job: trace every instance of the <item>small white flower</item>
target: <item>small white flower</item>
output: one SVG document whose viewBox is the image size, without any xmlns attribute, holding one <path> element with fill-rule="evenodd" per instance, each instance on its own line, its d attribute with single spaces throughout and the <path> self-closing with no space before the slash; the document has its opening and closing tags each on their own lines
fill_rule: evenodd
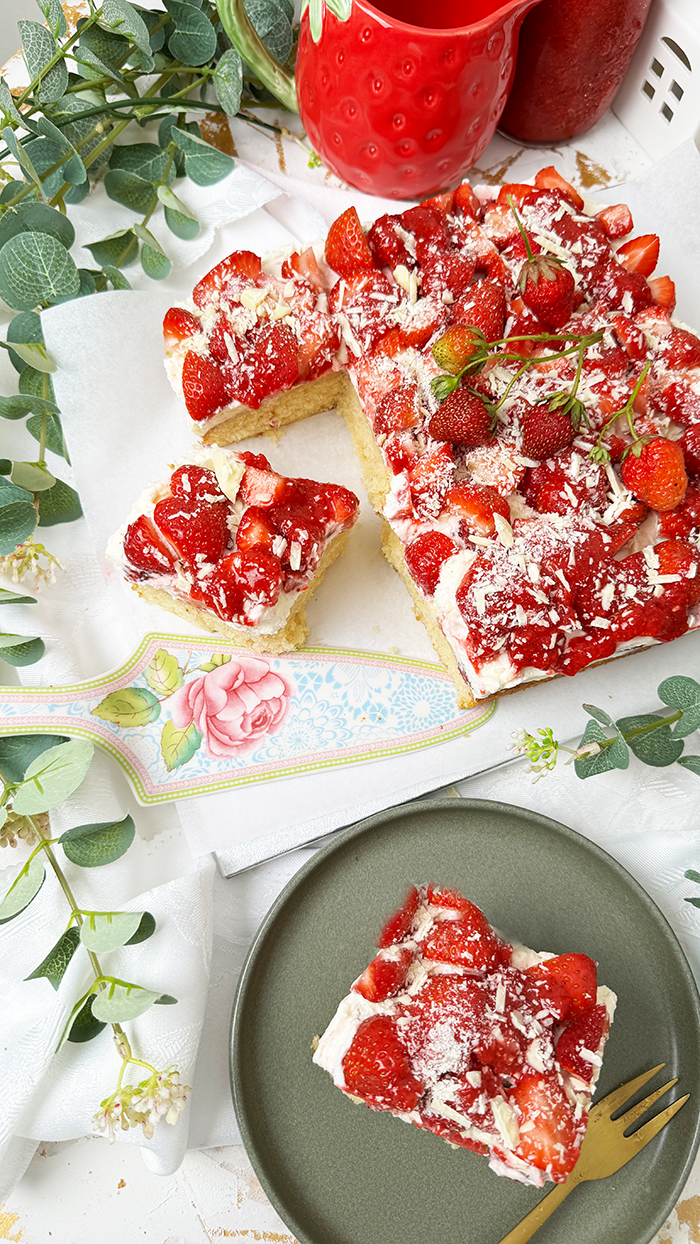
<svg viewBox="0 0 700 1244">
<path fill-rule="evenodd" d="M 125 1131 L 140 1126 L 146 1139 L 152 1139 L 154 1129 L 163 1117 L 170 1125 L 175 1125 L 191 1091 L 190 1086 L 182 1083 L 178 1071 L 172 1067 L 161 1073 L 154 1071 L 153 1075 L 136 1086 L 124 1085 L 110 1097 L 103 1101 L 93 1120 L 97 1131 L 109 1134 L 110 1144 L 114 1141 L 118 1127 Z"/>
</svg>

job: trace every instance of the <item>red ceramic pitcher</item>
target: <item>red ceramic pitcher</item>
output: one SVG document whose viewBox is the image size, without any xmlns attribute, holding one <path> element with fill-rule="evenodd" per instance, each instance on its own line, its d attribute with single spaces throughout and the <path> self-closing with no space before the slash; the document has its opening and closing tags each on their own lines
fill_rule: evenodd
<svg viewBox="0 0 700 1244">
<path fill-rule="evenodd" d="M 382 0 L 374 5 L 365 0 L 333 5 L 343 16 L 316 4 L 313 37 L 308 6 L 301 19 L 295 79 L 269 55 L 247 19 L 242 0 L 217 0 L 222 21 L 231 39 L 246 61 L 285 105 L 298 110 L 311 143 L 327 165 L 346 182 L 366 192 L 393 198 L 421 198 L 456 184 L 480 156 L 493 135 L 512 84 L 519 31 L 524 16 L 540 0 L 470 0 Z"/>
</svg>

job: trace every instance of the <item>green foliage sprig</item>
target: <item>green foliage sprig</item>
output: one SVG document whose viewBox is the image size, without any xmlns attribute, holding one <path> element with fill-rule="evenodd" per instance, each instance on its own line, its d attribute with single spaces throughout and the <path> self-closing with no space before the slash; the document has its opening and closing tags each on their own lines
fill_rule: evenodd
<svg viewBox="0 0 700 1244">
<path fill-rule="evenodd" d="M 147 10 L 128 0 L 88 0 L 89 11 L 70 36 L 60 0 L 36 0 L 42 20 L 18 22 L 30 83 L 16 98 L 0 77 L 0 296 L 16 313 L 2 343 L 19 375 L 18 394 L 0 397 L 0 418 L 22 421 L 39 448 L 24 461 L 0 460 L 0 571 L 18 582 L 33 573 L 36 583 L 51 579 L 59 564 L 34 537 L 35 528 L 73 521 L 81 512 L 78 494 L 48 468 L 47 453 L 68 460 L 52 378 L 56 365 L 46 350 L 40 312 L 59 303 L 103 290 L 131 288 L 123 270 L 140 260 L 144 273 L 156 281 L 170 273 L 171 260 L 148 226 L 161 207 L 172 235 L 187 240 L 197 237 L 200 224 L 172 187 L 185 176 L 200 187 L 216 183 L 233 169 L 234 159 L 204 140 L 199 124 L 187 116 L 205 111 L 244 115 L 247 122 L 278 130 L 246 111 L 276 102 L 232 46 L 213 0 L 165 0 L 165 12 Z M 110 199 L 134 212 L 134 223 L 88 245 L 94 265 L 78 269 L 70 253 L 76 239 L 69 208 L 83 201 L 99 180 Z M 247 15 L 263 43 L 279 62 L 294 64 L 293 0 L 246 0 Z M 40 658 L 40 639 L 8 636 L 0 657 L 21 648 L 23 663 Z M 117 144 L 124 134 L 150 122 L 158 123 L 157 140 Z"/>
<path fill-rule="evenodd" d="M 590 718 L 577 748 L 565 746 L 555 739 L 550 728 L 540 729 L 536 736 L 523 730 L 514 733 L 513 749 L 527 756 L 535 782 L 546 772 L 555 769 L 560 752 L 568 754 L 577 776 L 583 779 L 615 769 L 628 769 L 631 753 L 645 764 L 655 767 L 666 767 L 675 763 L 700 776 L 700 754 L 683 755 L 686 738 L 700 729 L 700 683 L 686 676 L 676 675 L 663 680 L 657 690 L 660 700 L 673 712 L 640 714 L 614 720 L 606 710 L 586 703 L 582 706 Z"/>
<path fill-rule="evenodd" d="M 74 826 L 55 838 L 51 833 L 49 813 L 79 786 L 89 769 L 94 747 L 89 741 L 44 735 L 0 737 L 0 846 L 17 846 L 21 841 L 31 851 L 15 879 L 0 901 L 0 926 L 19 916 L 34 900 L 44 884 L 48 864 L 70 907 L 68 921 L 55 943 L 26 980 L 44 979 L 57 991 L 74 956 L 82 949 L 92 977 L 87 987 L 74 1002 L 56 1051 L 67 1041 L 80 1044 L 92 1040 L 110 1024 L 121 1063 L 115 1092 L 101 1103 L 94 1120 L 97 1128 L 113 1137 L 117 1128 L 141 1127 L 148 1139 L 162 1115 L 174 1124 L 190 1090 L 173 1066 L 161 1071 L 135 1056 L 122 1024 L 141 1015 L 154 1004 L 176 1004 L 175 998 L 112 975 L 104 969 L 98 956 L 147 940 L 155 931 L 156 923 L 151 913 L 92 910 L 79 904 L 53 848 L 59 846 L 69 861 L 83 869 L 101 867 L 122 857 L 135 839 L 135 825 L 130 815 L 115 821 Z M 137 1085 L 122 1083 L 130 1065 L 145 1068 L 149 1074 Z"/>
</svg>

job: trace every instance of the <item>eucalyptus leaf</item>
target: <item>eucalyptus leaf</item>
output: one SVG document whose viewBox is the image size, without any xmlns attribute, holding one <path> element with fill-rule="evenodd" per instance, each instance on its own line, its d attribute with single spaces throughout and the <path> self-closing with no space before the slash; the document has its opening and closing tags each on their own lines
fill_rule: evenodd
<svg viewBox="0 0 700 1244">
<path fill-rule="evenodd" d="M 80 941 L 90 950 L 98 954 L 112 951 L 126 944 L 138 930 L 143 913 L 139 912 L 124 912 L 110 913 L 92 912 L 85 915 L 80 931 Z"/>
<path fill-rule="evenodd" d="M 156 201 L 156 193 L 150 182 L 130 172 L 118 168 L 107 173 L 104 179 L 104 185 L 108 197 L 133 211 L 144 215 L 151 211 Z"/>
<path fill-rule="evenodd" d="M 7 479 L 3 478 L 0 482 L 0 508 L 13 503 L 31 501 L 32 499 L 32 494 L 18 487 Z"/>
<path fill-rule="evenodd" d="M 273 0 L 244 0 L 246 12 L 256 32 L 273 56 L 283 65 L 290 55 L 293 41 L 291 22 L 283 6 Z"/>
<path fill-rule="evenodd" d="M 41 195 L 45 197 L 45 193 L 42 181 L 24 145 L 18 141 L 13 131 L 9 126 L 2 131 L 2 136 L 6 144 L 23 170 L 27 175 L 29 180 L 35 184 Z"/>
<path fill-rule="evenodd" d="M 8 736 L 0 736 L 0 768 L 8 780 L 14 783 L 22 782 L 30 764 L 43 753 L 67 741 L 65 736 L 41 734 L 20 734 Z"/>
<path fill-rule="evenodd" d="M 59 416 L 48 412 L 44 417 L 40 415 L 33 415 L 27 420 L 26 429 L 37 442 L 41 442 L 43 418 L 46 418 L 46 435 L 45 444 L 47 449 L 59 456 L 63 457 L 66 461 L 70 461 Z"/>
<path fill-rule="evenodd" d="M 56 482 L 55 478 L 42 463 L 14 461 L 11 476 L 12 483 L 30 492 L 42 492 L 52 487 Z"/>
<path fill-rule="evenodd" d="M 687 755 L 679 759 L 677 763 L 700 777 L 700 756 L 696 755 Z"/>
<path fill-rule="evenodd" d="M 0 251 L 0 296 L 15 310 L 31 310 L 38 304 L 54 296 L 76 295 L 81 285 L 75 263 L 64 246 L 48 233 L 22 233 L 10 239 Z"/>
<path fill-rule="evenodd" d="M 45 879 L 45 866 L 41 855 L 36 855 L 27 866 L 14 881 L 0 903 L 0 924 L 5 923 L 21 913 L 29 904 L 40 890 Z"/>
<path fill-rule="evenodd" d="M 5 502 L 0 500 L 0 556 L 5 556 L 13 553 L 16 547 L 21 544 L 31 536 L 37 524 L 37 515 L 32 501 Z M 0 498 L 5 491 L 4 486 L 0 491 Z"/>
<path fill-rule="evenodd" d="M 94 750 L 92 743 L 81 739 L 71 739 L 70 741 L 51 748 L 41 754 L 29 765 L 22 783 L 14 795 L 13 810 L 19 814 L 30 815 L 47 811 L 68 797 L 82 782 L 88 771 Z"/>
<path fill-rule="evenodd" d="M 74 926 L 65 931 L 46 957 L 25 979 L 27 981 L 42 978 L 46 978 L 55 990 L 59 988 L 61 981 L 80 942 L 80 931 Z"/>
<path fill-rule="evenodd" d="M 684 873 L 685 878 L 700 884 L 700 873 L 692 869 L 688 869 Z"/>
<path fill-rule="evenodd" d="M 61 155 L 70 157 L 61 167 L 61 175 L 64 181 L 76 184 L 84 183 L 88 175 L 80 155 L 62 131 L 46 117 L 39 117 L 36 122 L 39 133 L 53 142 L 61 152 Z"/>
<path fill-rule="evenodd" d="M 193 221 L 197 221 L 195 215 L 174 193 L 170 188 L 164 185 L 159 185 L 157 189 L 158 198 L 164 206 L 170 208 Z"/>
<path fill-rule="evenodd" d="M 136 261 L 138 257 L 139 247 L 138 241 L 132 229 L 123 229 L 97 242 L 90 244 L 86 244 L 86 248 L 91 252 L 96 262 L 100 267 L 113 266 L 119 269 L 128 266 Z"/>
<path fill-rule="evenodd" d="M 56 37 L 65 37 L 67 33 L 67 25 L 65 15 L 60 0 L 37 0 L 40 9 L 44 15 L 50 30 Z"/>
<path fill-rule="evenodd" d="M 37 598 L 29 596 L 7 589 L 0 589 L 0 604 L 6 603 L 11 604 L 24 604 L 26 603 L 37 604 Z M 0 769 L 3 767 L 0 763 Z"/>
<path fill-rule="evenodd" d="M 45 345 L 20 342 L 14 344 L 12 349 L 7 347 L 9 355 L 14 354 L 21 363 L 17 370 L 22 370 L 26 364 L 41 372 L 51 373 L 57 370 L 57 365 L 47 351 Z"/>
<path fill-rule="evenodd" d="M 673 708 L 682 710 L 684 716 L 673 726 L 673 735 L 677 738 L 687 737 L 700 727 L 700 684 L 693 679 L 685 676 L 677 675 L 664 680 L 658 687 L 658 694 L 662 702 Z"/>
<path fill-rule="evenodd" d="M 179 126 L 174 126 L 171 131 L 173 139 L 184 154 L 186 173 L 195 184 L 204 186 L 216 183 L 229 174 L 235 165 L 233 158 L 213 147 L 194 135 L 183 131 Z"/>
<path fill-rule="evenodd" d="M 129 37 L 141 51 L 150 54 L 151 48 L 148 28 L 139 12 L 125 0 L 103 0 L 102 4 L 103 20 L 122 34 Z"/>
<path fill-rule="evenodd" d="M 694 897 L 685 897 L 683 900 L 694 906 L 700 908 L 700 898 Z"/>
<path fill-rule="evenodd" d="M 31 413 L 37 414 L 48 413 L 59 413 L 58 407 L 53 401 L 37 396 L 26 394 L 0 397 L 0 417 L 13 420 L 22 418 Z"/>
<path fill-rule="evenodd" d="M 584 711 L 604 726 L 610 726 L 612 723 L 612 718 L 606 711 L 590 704 L 583 704 Z"/>
<path fill-rule="evenodd" d="M 160 995 L 156 992 L 144 989 L 135 985 L 128 986 L 110 984 L 97 994 L 92 1004 L 92 1013 L 95 1018 L 110 1023 L 119 1023 L 134 1019 L 144 1013 L 157 1001 Z"/>
<path fill-rule="evenodd" d="M 200 223 L 189 214 L 185 216 L 182 213 L 165 206 L 164 213 L 166 224 L 173 234 L 183 240 L 193 240 L 199 235 L 200 229 Z"/>
<path fill-rule="evenodd" d="M 606 747 L 594 755 L 577 759 L 574 764 L 576 776 L 583 779 L 618 768 L 623 769 L 627 768 L 629 763 L 629 754 L 625 742 L 618 736 L 612 746 Z M 588 723 L 579 746 L 583 746 L 589 743 L 604 743 L 608 737 L 598 722 L 592 719 Z"/>
<path fill-rule="evenodd" d="M 4 78 L 0 77 L 0 110 L 8 120 L 12 120 L 18 125 L 24 127 L 27 123 L 17 109 L 13 98 L 9 88 Z"/>
<path fill-rule="evenodd" d="M 95 1019 L 92 1013 L 92 1003 L 96 995 L 91 993 L 75 1017 L 68 1033 L 67 1040 L 74 1043 L 84 1043 L 94 1038 L 106 1027 L 106 1023 Z"/>
<path fill-rule="evenodd" d="M 161 709 L 157 698 L 149 690 L 138 688 L 124 688 L 108 694 L 92 711 L 93 715 L 123 728 L 142 727 L 154 721 L 159 717 Z"/>
<path fill-rule="evenodd" d="M 173 1005 L 177 1004 L 178 999 L 170 995 L 166 994 L 162 994 L 157 998 L 156 1003 L 158 1005 Z"/>
<path fill-rule="evenodd" d="M 20 395 L 35 398 L 40 401 L 50 403 L 55 409 L 54 413 L 59 413 L 56 404 L 54 386 L 50 375 L 45 372 L 41 372 L 30 366 L 25 366 L 20 373 L 18 385 Z M 44 407 L 35 408 L 40 412 Z"/>
<path fill-rule="evenodd" d="M 153 916 L 150 912 L 142 912 L 141 919 L 139 925 L 136 931 L 125 944 L 132 945 L 140 943 L 151 937 L 155 931 L 156 927 L 156 922 Z"/>
<path fill-rule="evenodd" d="M 235 116 L 239 110 L 243 84 L 243 72 L 241 56 L 235 48 L 229 48 L 219 59 L 213 74 L 213 83 L 215 92 L 219 102 L 229 116 Z"/>
<path fill-rule="evenodd" d="M 129 290 L 132 288 L 130 283 L 124 275 L 117 268 L 109 264 L 103 267 L 102 271 L 105 277 L 112 285 L 115 290 Z"/>
<path fill-rule="evenodd" d="M 105 71 L 117 81 L 124 82 L 120 69 L 129 54 L 130 46 L 129 40 L 122 35 L 98 25 L 92 25 L 81 30 L 79 41 L 79 52 L 74 51 L 77 60 L 81 53 L 89 65 Z"/>
<path fill-rule="evenodd" d="M 63 59 L 44 74 L 43 70 L 52 59 L 56 51 L 54 40 L 46 27 L 34 21 L 18 21 L 17 25 L 22 42 L 24 56 L 31 80 L 43 75 L 36 92 L 36 99 L 43 104 L 55 102 L 63 96 L 68 85 L 68 69 Z"/>
<path fill-rule="evenodd" d="M 170 273 L 172 265 L 170 260 L 163 252 L 161 248 L 155 249 L 149 245 L 144 244 L 141 253 L 141 262 L 144 272 L 150 279 L 159 280 L 165 279 Z"/>
<path fill-rule="evenodd" d="M 57 479 L 55 484 L 49 489 L 40 495 L 38 511 L 39 520 L 38 524 L 41 528 L 74 521 L 82 516 L 82 509 L 77 492 L 62 480 Z"/>
<path fill-rule="evenodd" d="M 170 35 L 168 47 L 172 56 L 183 63 L 195 66 L 203 65 L 213 57 L 217 46 L 217 38 L 214 27 L 208 17 L 192 5 L 176 0 L 165 0 L 165 6 L 175 22 L 175 31 Z"/>
<path fill-rule="evenodd" d="M 135 836 L 135 828 L 132 816 L 126 815 L 122 820 L 77 826 L 66 831 L 59 840 L 67 857 L 75 864 L 84 867 L 98 867 L 116 861 L 128 850 Z"/>
<path fill-rule="evenodd" d="M 105 103 L 102 94 L 89 88 L 86 83 L 85 89 L 79 92 L 68 94 L 52 109 L 52 119 L 74 146 L 80 145 L 80 156 L 85 161 L 92 155 L 94 150 L 105 138 L 105 134 L 93 133 L 97 124 L 108 119 L 108 112 L 82 118 L 79 114 Z M 90 168 L 93 174 L 99 171 L 108 158 L 108 147 Z M 75 187 L 66 196 L 67 201 L 72 201 L 71 196 Z M 71 117 L 78 118 L 71 121 Z"/>
<path fill-rule="evenodd" d="M 134 143 L 115 146 L 110 156 L 110 170 L 131 173 L 148 182 L 155 183 L 163 179 L 167 165 L 167 156 L 158 145 L 151 143 Z"/>
<path fill-rule="evenodd" d="M 13 667 L 22 667 L 34 664 L 42 658 L 45 652 L 45 645 L 42 639 L 37 637 L 32 638 L 18 637 L 22 642 L 11 645 L 0 644 L 0 659 Z M 6 639 L 6 636 L 0 636 L 0 640 Z"/>
<path fill-rule="evenodd" d="M 664 767 L 674 763 L 681 756 L 684 746 L 682 741 L 674 738 L 668 725 L 664 725 L 648 733 L 627 739 L 628 745 L 635 755 L 646 764 L 656 767 Z M 658 722 L 661 719 L 658 714 L 643 714 L 617 719 L 617 727 L 626 734 L 631 730 Z"/>
</svg>

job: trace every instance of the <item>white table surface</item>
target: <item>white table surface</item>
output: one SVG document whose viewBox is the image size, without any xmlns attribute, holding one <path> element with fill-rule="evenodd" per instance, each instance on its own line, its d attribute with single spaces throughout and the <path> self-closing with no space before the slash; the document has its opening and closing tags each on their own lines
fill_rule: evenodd
<svg viewBox="0 0 700 1244">
<path fill-rule="evenodd" d="M 136 1147 L 107 1144 L 102 1138 L 83 1138 L 72 1141 L 40 1144 L 30 1166 L 0 1212 L 0 1239 L 33 1244 L 102 1244 L 203 1244 L 228 1238 L 294 1244 L 294 1240 L 269 1203 L 240 1144 L 187 1152 L 181 1167 L 171 1176 L 157 1177 L 147 1170 Z M 681 807 L 679 832 L 687 836 L 688 866 L 700 867 L 694 832 L 695 778 L 684 772 L 679 794 L 662 775 L 640 776 L 640 766 L 593 781 L 608 784 L 585 790 L 590 802 L 581 799 L 581 786 L 569 770 L 533 787 L 518 766 L 497 774 L 480 775 L 460 783 L 455 795 L 504 799 L 554 815 L 565 804 L 570 813 L 559 817 L 610 849 L 610 834 L 617 842 L 615 853 L 634 873 L 635 852 L 639 851 L 640 807 L 650 809 L 671 793 Z M 652 163 L 611 113 L 590 134 L 553 152 L 522 149 L 497 135 L 480 161 L 475 180 L 524 180 L 544 164 L 552 163 L 591 194 L 605 186 L 620 184 Z M 307 170 L 307 155 L 293 143 L 264 138 L 240 121 L 232 124 L 238 156 L 284 188 L 310 178 L 319 186 L 339 187 L 338 181 L 323 170 Z M 677 1207 L 651 1244 L 700 1244 L 700 1166 L 697 1162 Z M 238 887 L 242 911 L 252 909 L 246 894 L 274 892 L 310 855 L 302 849 L 281 863 L 264 864 L 224 885 Z M 700 960 L 700 913 L 690 908 L 684 945 L 697 970 Z M 612 816 L 605 836 L 600 809 L 624 806 L 628 795 L 628 815 Z M 241 963 L 255 929 L 252 923 L 236 939 Z"/>
</svg>

